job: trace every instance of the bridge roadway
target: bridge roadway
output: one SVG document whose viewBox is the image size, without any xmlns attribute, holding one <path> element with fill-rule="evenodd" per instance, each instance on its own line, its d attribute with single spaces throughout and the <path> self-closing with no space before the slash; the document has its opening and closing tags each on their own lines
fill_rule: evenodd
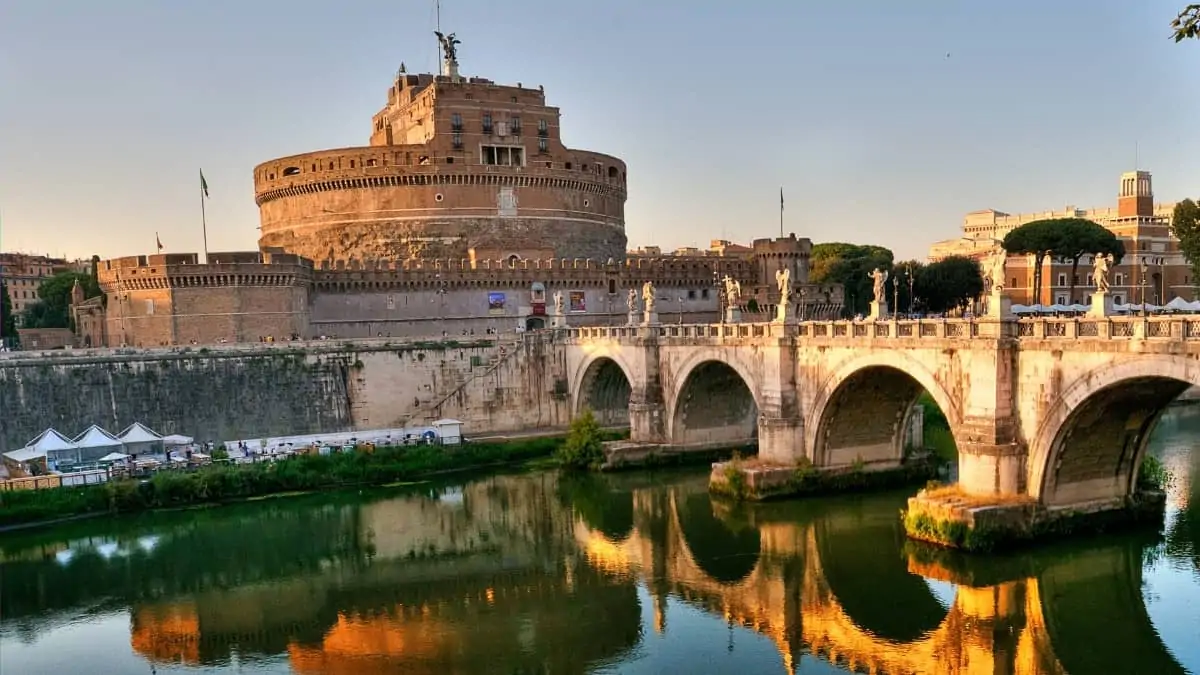
<svg viewBox="0 0 1200 675">
<path fill-rule="evenodd" d="M 922 391 L 928 392 L 946 417 L 959 451 L 959 487 L 968 494 L 990 498 L 1020 496 L 1050 509 L 1098 511 L 1121 506 L 1134 489 L 1149 434 L 1167 405 L 1191 386 L 1200 386 L 1200 318 L 1175 316 L 1084 319 L 959 320 L 686 325 L 676 324 L 569 328 L 562 338 L 574 412 L 590 407 L 608 422 L 629 421 L 632 442 L 690 448 L 757 440 L 761 462 L 785 466 L 807 461 L 817 468 L 894 466 L 902 462 L 911 412 Z"/>
</svg>

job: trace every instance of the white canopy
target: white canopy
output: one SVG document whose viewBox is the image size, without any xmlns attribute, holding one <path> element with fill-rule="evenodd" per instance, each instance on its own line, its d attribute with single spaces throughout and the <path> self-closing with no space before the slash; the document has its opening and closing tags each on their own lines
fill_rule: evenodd
<svg viewBox="0 0 1200 675">
<path fill-rule="evenodd" d="M 156 442 L 162 440 L 161 436 L 140 423 L 135 422 L 120 433 L 118 437 L 121 442 L 128 444 Z"/>
<path fill-rule="evenodd" d="M 1165 308 L 1175 311 L 1196 312 L 1200 311 L 1200 301 L 1194 302 L 1188 302 L 1177 296 L 1170 301 L 1165 306 Z"/>
<path fill-rule="evenodd" d="M 97 425 L 93 425 L 84 432 L 74 439 L 73 444 L 79 448 L 97 448 L 122 447 L 122 442 L 117 438 Z"/>
<path fill-rule="evenodd" d="M 113 452 L 102 457 L 97 461 L 104 462 L 112 462 L 124 460 L 129 458 L 131 456 L 124 453 L 117 452 Z"/>
<path fill-rule="evenodd" d="M 75 449 L 76 447 L 73 443 L 60 433 L 53 428 L 49 428 L 26 445 L 26 449 L 33 449 L 45 453 L 56 451 Z"/>
<path fill-rule="evenodd" d="M 192 444 L 194 439 L 190 437 L 182 435 L 171 435 L 161 438 L 165 446 L 184 446 Z"/>
<path fill-rule="evenodd" d="M 15 462 L 22 463 L 27 462 L 34 459 L 45 458 L 47 452 L 34 449 L 30 447 L 20 449 L 6 453 L 3 455 Z"/>
</svg>

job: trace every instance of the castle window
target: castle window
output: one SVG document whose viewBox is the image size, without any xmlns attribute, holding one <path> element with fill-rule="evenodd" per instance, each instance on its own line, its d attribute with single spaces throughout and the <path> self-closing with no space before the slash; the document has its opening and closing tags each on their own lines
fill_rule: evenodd
<svg viewBox="0 0 1200 675">
<path fill-rule="evenodd" d="M 544 153 L 548 152 L 548 139 L 544 137 L 540 137 L 538 140 L 538 148 L 540 153 Z"/>
<path fill-rule="evenodd" d="M 445 163 L 448 164 L 453 164 L 454 162 L 454 157 L 446 157 L 445 159 Z"/>
<path fill-rule="evenodd" d="M 368 159 L 370 160 L 367 160 L 367 166 L 372 167 L 376 166 L 376 160 L 372 159 Z"/>
<path fill-rule="evenodd" d="M 521 135 L 521 118 L 518 116 L 513 116 L 510 121 L 509 127 L 512 135 L 517 136 Z"/>
<path fill-rule="evenodd" d="M 463 146 L 462 134 L 458 132 L 452 133 L 452 144 L 455 149 L 461 149 Z"/>
<path fill-rule="evenodd" d="M 427 165 L 431 162 L 429 156 L 422 155 L 418 159 L 419 165 Z"/>
<path fill-rule="evenodd" d="M 610 166 L 608 169 L 608 177 L 614 179 L 618 177 L 618 171 L 616 167 Z"/>
<path fill-rule="evenodd" d="M 354 160 L 350 160 L 350 168 L 352 169 L 356 167 L 356 161 Z"/>
<path fill-rule="evenodd" d="M 705 300 L 709 299 L 709 290 L 708 288 L 704 288 L 702 289 L 701 290 L 701 298 Z"/>
<path fill-rule="evenodd" d="M 439 193 L 435 194 L 435 201 L 437 202 L 441 202 L 445 199 L 444 198 L 443 194 Z"/>
<path fill-rule="evenodd" d="M 292 167 L 287 167 L 283 170 L 282 175 L 285 176 L 299 175 L 300 171 L 299 167 L 291 166 Z"/>
<path fill-rule="evenodd" d="M 489 111 L 482 114 L 482 130 L 484 134 L 489 135 L 493 134 L 493 124 L 492 115 Z"/>
<path fill-rule="evenodd" d="M 538 121 L 538 132 L 539 136 L 548 136 L 548 123 L 546 119 L 542 119 Z"/>
<path fill-rule="evenodd" d="M 569 170 L 573 169 L 573 165 L 572 162 L 566 162 L 565 165 L 565 170 Z"/>
<path fill-rule="evenodd" d="M 328 170 L 334 170 L 335 166 L 333 162 L 330 162 L 328 165 Z"/>
<path fill-rule="evenodd" d="M 311 171 L 315 172 L 317 170 L 317 166 L 314 162 L 311 166 Z"/>
<path fill-rule="evenodd" d="M 519 146 L 495 146 L 487 145 L 481 147 L 481 163 L 485 165 L 514 166 L 520 167 L 525 165 L 524 158 L 524 149 Z"/>
<path fill-rule="evenodd" d="M 590 202 L 588 199 L 584 199 L 583 202 L 583 206 L 586 208 L 590 206 Z"/>
<path fill-rule="evenodd" d="M 452 131 L 462 131 L 462 117 L 460 113 L 456 112 L 451 114 L 451 127 Z"/>
<path fill-rule="evenodd" d="M 615 295 L 617 291 L 616 286 L 616 279 L 608 279 L 608 295 Z"/>
<path fill-rule="evenodd" d="M 269 180 L 274 180 L 276 174 L 272 173 L 270 174 L 269 175 Z"/>
</svg>

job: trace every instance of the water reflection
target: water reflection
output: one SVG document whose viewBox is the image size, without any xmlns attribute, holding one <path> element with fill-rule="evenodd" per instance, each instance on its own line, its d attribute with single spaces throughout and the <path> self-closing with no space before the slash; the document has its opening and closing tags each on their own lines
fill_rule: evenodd
<svg viewBox="0 0 1200 675">
<path fill-rule="evenodd" d="M 74 526 L 0 541 L 0 672 L 32 673 L 77 670 L 84 660 L 92 673 L 146 670 L 225 673 L 252 667 L 260 672 L 320 675 L 387 673 L 489 673 L 826 672 L 854 670 L 888 673 L 1181 673 L 1200 662 L 1195 606 L 1171 604 L 1178 595 L 1200 595 L 1199 522 L 1195 509 L 1200 455 L 1186 445 L 1200 428 L 1200 415 L 1186 413 L 1165 418 L 1158 451 L 1178 474 L 1166 536 L 1136 535 L 1087 540 L 1019 555 L 972 559 L 905 543 L 896 516 L 904 493 L 735 507 L 709 500 L 705 472 L 582 476 L 498 476 L 458 486 L 402 495 L 331 496 Z M 1146 608 L 1175 630 L 1164 644 Z M 1153 592 L 1143 603 L 1143 583 Z"/>
</svg>

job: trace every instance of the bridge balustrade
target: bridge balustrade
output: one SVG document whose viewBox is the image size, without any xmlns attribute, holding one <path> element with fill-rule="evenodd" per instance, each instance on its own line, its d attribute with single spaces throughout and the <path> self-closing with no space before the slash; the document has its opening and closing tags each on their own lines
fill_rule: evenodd
<svg viewBox="0 0 1200 675">
<path fill-rule="evenodd" d="M 805 321 L 792 324 L 772 323 L 741 323 L 592 326 L 566 329 L 568 339 L 612 339 L 658 337 L 664 338 L 717 339 L 775 338 L 789 337 L 864 340 L 887 338 L 922 339 L 1012 338 L 1036 340 L 1119 339 L 1200 340 L 1200 317 L 1159 316 L 1155 317 L 1125 316 L 1101 318 L 1026 318 L 1003 321 L 983 319 L 947 319 L 863 321 Z"/>
</svg>

